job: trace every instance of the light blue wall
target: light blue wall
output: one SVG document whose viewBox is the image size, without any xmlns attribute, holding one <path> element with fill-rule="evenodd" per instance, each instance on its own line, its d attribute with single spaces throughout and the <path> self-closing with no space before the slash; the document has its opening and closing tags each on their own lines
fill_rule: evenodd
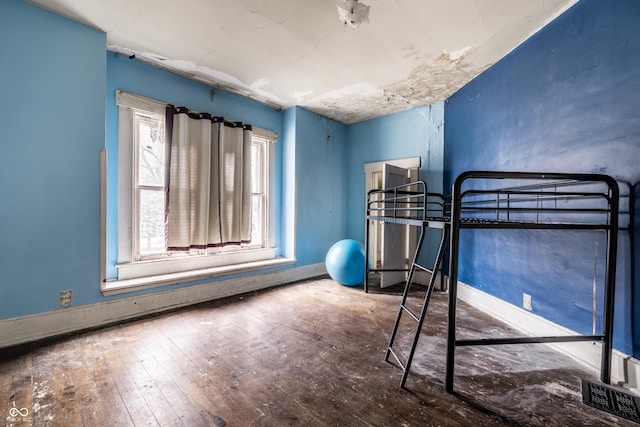
<svg viewBox="0 0 640 427">
<path fill-rule="evenodd" d="M 205 280 L 105 298 L 99 292 L 100 248 L 100 154 L 105 145 L 108 150 L 107 276 L 114 277 L 117 254 L 117 109 L 114 90 L 119 89 L 241 121 L 275 131 L 280 135 L 276 148 L 276 244 L 284 256 L 297 256 L 297 267 L 323 262 L 326 251 L 334 241 L 345 237 L 346 201 L 339 183 L 346 180 L 345 164 L 346 126 L 298 108 L 283 112 L 220 90 L 212 97 L 207 86 L 107 51 L 105 34 L 19 0 L 7 0 L 1 5 L 0 26 L 2 57 L 0 136 L 5 154 L 0 159 L 0 213 L 0 319 L 40 313 L 58 309 L 58 291 L 70 289 L 74 292 L 73 306 L 77 306 L 209 282 Z M 224 277 L 230 278 L 273 271 L 267 270 Z"/>
<path fill-rule="evenodd" d="M 419 177 L 429 181 L 435 191 L 442 191 L 443 143 L 443 126 L 444 104 L 439 104 L 415 109 L 348 126 L 343 125 L 299 107 L 285 111 L 284 126 L 285 163 L 283 177 L 286 187 L 296 185 L 295 247 L 299 266 L 323 262 L 329 247 L 338 240 L 349 238 L 364 242 L 364 163 L 370 162 L 418 156 L 423 159 Z M 293 221 L 293 217 L 285 213 L 286 221 Z"/>
<path fill-rule="evenodd" d="M 284 111 L 283 118 L 283 134 L 281 139 L 283 146 L 282 187 L 282 206 L 283 211 L 282 220 L 285 225 L 282 229 L 283 230 L 282 241 L 283 255 L 289 258 L 295 258 L 295 204 L 296 170 L 295 165 L 296 143 L 296 108 L 292 108 Z"/>
<path fill-rule="evenodd" d="M 347 161 L 348 179 L 346 183 L 348 214 L 347 227 L 347 236 L 364 243 L 364 234 L 365 228 L 364 219 L 366 202 L 364 164 L 370 162 L 376 162 L 411 157 L 421 157 L 421 165 L 418 178 L 426 181 L 431 192 L 443 192 L 444 122 L 444 103 L 439 103 L 370 120 L 349 126 L 347 133 L 348 142 Z M 428 250 L 424 252 L 423 262 L 433 258 L 438 239 L 431 241 L 431 235 L 427 234 L 429 239 Z"/>
<path fill-rule="evenodd" d="M 117 165 L 117 110 L 114 97 L 115 89 L 121 89 L 152 98 L 243 121 L 277 131 L 280 135 L 277 154 L 278 199 L 276 205 L 279 222 L 277 227 L 278 245 L 282 255 L 297 258 L 296 267 L 323 262 L 327 251 L 333 243 L 349 236 L 363 241 L 364 162 L 415 156 L 422 156 L 421 177 L 434 185 L 434 191 L 442 191 L 443 133 L 444 104 L 424 107 L 350 126 L 346 126 L 299 107 L 280 112 L 219 90 L 211 101 L 209 87 L 113 53 L 107 53 L 107 145 L 109 149 L 109 165 Z M 115 207 L 108 212 L 108 277 L 115 277 L 117 213 Z M 117 169 L 110 166 L 109 188 L 117 188 Z M 115 191 L 110 191 L 108 206 L 118 205 Z M 358 230 L 359 236 L 347 230 Z M 353 203 L 358 198 L 362 203 Z"/>
<path fill-rule="evenodd" d="M 295 108 L 282 112 L 253 101 L 218 90 L 212 100 L 210 87 L 111 52 L 107 56 L 107 143 L 110 165 L 117 165 L 117 111 L 114 94 L 117 88 L 144 96 L 241 121 L 275 131 L 280 135 L 276 147 L 276 232 L 279 254 L 297 258 L 296 267 L 322 262 L 330 245 L 344 236 L 346 211 L 344 194 L 339 183 L 345 180 L 344 156 L 345 143 L 345 126 L 301 108 Z M 115 262 L 117 258 L 117 192 L 109 191 L 108 249 L 110 273 L 109 277 L 116 277 Z M 117 188 L 117 167 L 109 167 L 109 189 Z M 328 134 L 332 134 L 332 140 L 327 139 Z"/>
<path fill-rule="evenodd" d="M 105 34 L 19 0 L 4 0 L 0 6 L 0 138 L 3 153 L 0 157 L 0 288 L 0 319 L 51 310 L 58 307 L 59 290 L 73 289 L 76 305 L 94 301 L 99 295 L 100 177 L 100 153 L 104 143 Z"/>
<path fill-rule="evenodd" d="M 449 189 L 456 175 L 466 170 L 492 170 L 586 172 L 604 173 L 632 184 L 640 182 L 640 118 L 640 3 L 635 0 L 610 1 L 582 0 L 506 57 L 456 93 L 445 103 L 445 184 Z M 463 232 L 463 254 L 460 276 L 461 280 L 516 305 L 521 305 L 523 291 L 532 294 L 534 313 L 583 333 L 591 331 L 592 284 L 595 260 L 599 269 L 596 276 L 601 280 L 603 262 L 602 237 L 592 233 L 512 232 L 467 231 Z M 632 308 L 637 285 L 633 286 L 631 254 L 632 243 L 630 230 L 621 230 L 618 263 L 614 346 L 628 354 L 634 354 Z M 595 249 L 598 238 L 600 242 L 597 259 Z"/>
<path fill-rule="evenodd" d="M 347 144 L 346 133 L 346 126 L 296 106 L 291 114 L 295 114 L 295 146 L 296 222 L 295 227 L 297 258 L 299 264 L 303 265 L 324 262 L 326 254 L 331 245 L 346 236 L 347 207 L 344 185 L 348 180 L 345 157 Z"/>
</svg>

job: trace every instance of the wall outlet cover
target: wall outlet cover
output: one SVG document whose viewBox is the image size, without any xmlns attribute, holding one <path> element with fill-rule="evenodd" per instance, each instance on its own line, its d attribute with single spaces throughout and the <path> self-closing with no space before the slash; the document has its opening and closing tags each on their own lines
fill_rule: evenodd
<svg viewBox="0 0 640 427">
<path fill-rule="evenodd" d="M 73 299 L 73 295 L 72 290 L 65 290 L 59 292 L 59 303 L 60 307 L 67 307 L 72 305 Z"/>
</svg>

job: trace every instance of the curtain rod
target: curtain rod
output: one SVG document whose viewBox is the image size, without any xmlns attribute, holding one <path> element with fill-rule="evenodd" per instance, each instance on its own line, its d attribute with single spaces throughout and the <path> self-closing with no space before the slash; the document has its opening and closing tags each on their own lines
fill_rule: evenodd
<svg viewBox="0 0 640 427">
<path fill-rule="evenodd" d="M 241 127 L 247 130 L 252 130 L 253 126 L 249 124 L 238 121 L 234 121 L 226 119 L 221 116 L 215 116 L 209 113 L 203 113 L 189 108 L 184 106 L 176 106 L 172 104 L 167 104 L 167 109 L 171 109 L 174 113 L 181 114 L 187 114 L 190 118 L 195 119 L 203 119 L 212 121 L 214 123 L 223 123 L 225 126 L 238 128 Z"/>
</svg>

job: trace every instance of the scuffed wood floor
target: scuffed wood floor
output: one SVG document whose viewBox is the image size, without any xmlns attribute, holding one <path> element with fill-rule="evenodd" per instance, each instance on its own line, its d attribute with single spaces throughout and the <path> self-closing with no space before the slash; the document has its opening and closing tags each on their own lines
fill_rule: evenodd
<svg viewBox="0 0 640 427">
<path fill-rule="evenodd" d="M 7 426 L 301 426 L 603 426 L 636 425 L 581 404 L 580 378 L 598 379 L 596 373 L 582 370 L 575 362 L 542 345 L 460 348 L 457 353 L 456 394 L 450 395 L 443 391 L 446 314 L 446 294 L 435 294 L 405 391 L 399 387 L 401 371 L 383 359 L 400 298 L 397 290 L 364 294 L 361 289 L 344 287 L 325 278 L 229 298 L 65 338 L 0 350 L 0 413 Z M 508 328 L 462 304 L 461 319 L 471 333 L 504 333 Z"/>
</svg>

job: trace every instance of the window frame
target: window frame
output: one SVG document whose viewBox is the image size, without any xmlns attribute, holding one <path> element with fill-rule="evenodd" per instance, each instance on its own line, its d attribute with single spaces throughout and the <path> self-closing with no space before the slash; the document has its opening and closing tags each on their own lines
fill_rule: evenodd
<svg viewBox="0 0 640 427">
<path fill-rule="evenodd" d="M 117 279 L 103 282 L 102 289 L 104 294 L 125 292 L 172 283 L 178 283 L 205 277 L 211 277 L 290 263 L 290 260 L 276 258 L 275 237 L 275 147 L 277 136 L 275 132 L 265 129 L 253 127 L 253 136 L 264 144 L 264 153 L 267 166 L 264 171 L 265 187 L 265 213 L 264 248 L 244 248 L 233 251 L 228 250 L 196 255 L 172 254 L 162 257 L 146 257 L 142 260 L 137 259 L 136 209 L 135 172 L 136 147 L 134 139 L 134 114 L 136 110 L 148 113 L 164 116 L 167 104 L 120 90 L 116 90 L 116 104 L 118 111 L 118 226 L 117 240 L 118 254 L 116 266 Z"/>
<path fill-rule="evenodd" d="M 132 238 L 132 251 L 136 261 L 148 260 L 156 258 L 165 257 L 164 253 L 158 252 L 141 254 L 140 237 L 141 231 L 141 217 L 142 195 L 142 191 L 160 191 L 164 193 L 165 190 L 164 181 L 162 186 L 147 183 L 143 184 L 140 181 L 140 145 L 138 127 L 140 122 L 145 120 L 146 116 L 152 119 L 158 119 L 160 126 L 165 126 L 165 115 L 154 112 L 148 112 L 137 108 L 131 111 L 132 139 L 132 149 L 133 157 L 132 162 L 133 166 L 132 181 L 132 235 L 138 238 Z"/>
</svg>

